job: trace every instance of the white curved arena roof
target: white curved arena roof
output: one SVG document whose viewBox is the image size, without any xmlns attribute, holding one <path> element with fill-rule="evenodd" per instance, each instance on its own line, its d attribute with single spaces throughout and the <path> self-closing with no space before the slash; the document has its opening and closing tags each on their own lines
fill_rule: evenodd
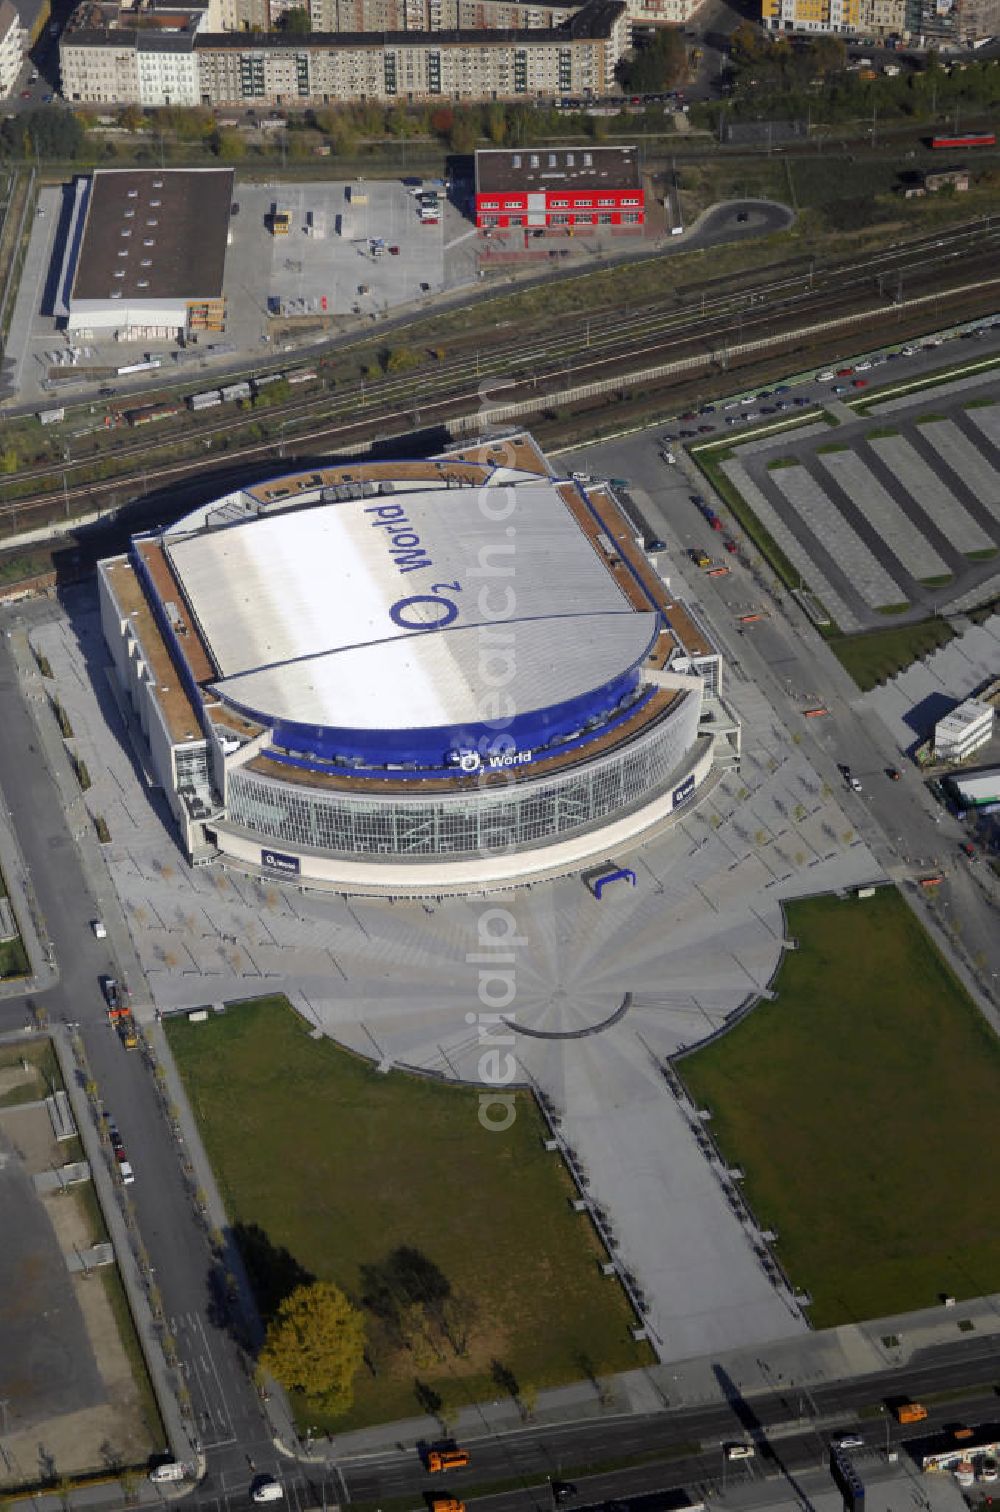
<svg viewBox="0 0 1000 1512">
<path fill-rule="evenodd" d="M 540 480 L 509 487 L 424 489 L 297 508 L 183 536 L 175 526 L 163 544 L 219 674 L 215 684 L 222 695 L 266 718 L 314 726 L 386 730 L 482 723 L 499 685 L 507 691 L 518 714 L 564 702 L 599 686 L 642 659 L 656 633 L 656 615 L 634 611 L 597 546 L 583 533 L 552 482 Z"/>
</svg>

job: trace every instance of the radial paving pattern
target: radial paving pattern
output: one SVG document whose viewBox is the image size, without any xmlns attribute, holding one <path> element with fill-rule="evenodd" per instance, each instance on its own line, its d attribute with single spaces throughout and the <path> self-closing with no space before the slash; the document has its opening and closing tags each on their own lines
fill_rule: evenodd
<svg viewBox="0 0 1000 1512">
<path fill-rule="evenodd" d="M 285 990 L 306 1019 L 388 1070 L 401 1065 L 470 1082 L 492 1095 L 485 1051 L 498 1045 L 515 1059 L 514 1075 L 546 1092 L 617 1236 L 623 1262 L 646 1294 L 652 1333 L 663 1358 L 674 1359 L 761 1342 L 806 1328 L 792 1297 L 768 1278 L 753 1247 L 761 1242 L 720 1163 L 698 1143 L 698 1119 L 664 1076 L 664 1058 L 709 1036 L 766 987 L 781 958 L 781 897 L 849 887 L 877 876 L 879 868 L 757 687 L 737 679 L 735 698 L 746 725 L 742 774 L 726 773 L 669 829 L 630 856 L 638 886 L 614 885 L 599 903 L 578 876 L 512 894 L 432 903 L 344 900 L 212 869 L 190 869 L 170 847 L 150 794 L 143 787 L 110 707 L 98 713 L 84 658 L 102 665 L 98 624 L 81 615 L 74 634 L 62 623 L 41 628 L 32 639 L 47 658 L 94 784 L 85 796 L 111 827 L 108 860 L 157 1005 L 167 1011 Z"/>
</svg>

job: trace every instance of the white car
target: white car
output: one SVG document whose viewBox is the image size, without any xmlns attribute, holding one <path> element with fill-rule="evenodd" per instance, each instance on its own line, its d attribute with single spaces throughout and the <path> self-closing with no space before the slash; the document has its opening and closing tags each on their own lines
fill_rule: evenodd
<svg viewBox="0 0 1000 1512">
<path fill-rule="evenodd" d="M 104 939 L 107 935 L 106 925 L 99 919 L 91 920 L 91 928 L 94 935 L 97 939 Z"/>
<path fill-rule="evenodd" d="M 856 792 L 862 792 L 862 784 L 858 778 L 852 776 L 850 779 L 850 787 Z"/>
<path fill-rule="evenodd" d="M 835 376 L 834 370 L 827 370 L 817 374 L 816 382 L 825 382 L 832 381 Z"/>
<path fill-rule="evenodd" d="M 118 1162 L 118 1168 L 121 1180 L 124 1185 L 134 1184 L 135 1179 L 134 1172 L 132 1166 L 126 1159 Z"/>
<path fill-rule="evenodd" d="M 149 1479 L 153 1484 L 176 1482 L 184 1480 L 186 1476 L 185 1466 L 179 1462 L 171 1460 L 156 1464 L 149 1472 Z"/>
<path fill-rule="evenodd" d="M 869 360 L 863 360 L 855 363 L 855 371 L 860 373 L 871 370 L 872 366 L 872 362 Z"/>
<path fill-rule="evenodd" d="M 858 1432 L 848 1432 L 837 1437 L 834 1442 L 836 1448 L 843 1450 L 858 1449 L 864 1447 L 864 1439 Z"/>
<path fill-rule="evenodd" d="M 264 1503 L 282 1501 L 284 1497 L 283 1487 L 273 1476 L 263 1474 L 256 1476 L 251 1485 L 250 1493 L 252 1502 L 260 1504 Z"/>
</svg>

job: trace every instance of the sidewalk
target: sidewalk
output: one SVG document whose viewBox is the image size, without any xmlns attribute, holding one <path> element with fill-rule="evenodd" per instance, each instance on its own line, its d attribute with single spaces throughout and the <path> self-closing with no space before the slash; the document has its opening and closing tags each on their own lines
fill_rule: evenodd
<svg viewBox="0 0 1000 1512">
<path fill-rule="evenodd" d="M 960 1341 L 969 1330 L 977 1337 L 1000 1338 L 1000 1293 L 947 1308 L 943 1306 L 820 1332 L 758 1348 L 638 1370 L 602 1379 L 603 1403 L 593 1383 L 581 1382 L 541 1393 L 527 1423 L 511 1399 L 476 1404 L 460 1412 L 453 1423 L 455 1436 L 464 1443 L 486 1436 L 589 1420 L 612 1421 L 616 1418 L 647 1415 L 666 1410 L 722 1405 L 727 1401 L 726 1380 L 748 1400 L 782 1390 L 804 1393 L 836 1382 L 906 1367 L 921 1349 Z M 380 1457 L 395 1451 L 411 1451 L 419 1441 L 440 1437 L 441 1425 L 434 1417 L 418 1417 L 337 1435 L 334 1448 L 338 1462 Z M 843 1422 L 843 1408 L 829 1414 L 830 1421 Z M 959 1324 L 972 1322 L 973 1330 L 960 1329 Z"/>
<path fill-rule="evenodd" d="M 169 1366 L 166 1361 L 147 1293 L 141 1277 L 120 1200 L 119 1190 L 110 1173 L 108 1160 L 93 1119 L 91 1108 L 78 1069 L 70 1031 L 62 1026 L 54 1026 L 51 1031 L 52 1041 L 92 1179 L 112 1244 L 134 1324 L 149 1374 L 171 1452 L 177 1460 L 196 1466 L 198 1479 L 204 1472 L 204 1458 L 199 1452 L 190 1427 L 181 1415 Z"/>
<path fill-rule="evenodd" d="M 49 685 L 39 672 L 25 628 L 18 627 L 7 632 L 10 648 L 21 686 L 21 693 L 29 707 L 38 737 L 39 750 L 58 789 L 64 813 L 83 863 L 94 896 L 96 916 L 102 918 L 107 928 L 109 944 L 120 969 L 122 980 L 132 994 L 134 1015 L 139 1023 L 148 1023 L 153 1017 L 152 999 L 128 923 L 123 912 L 108 869 L 106 858 L 66 749 L 66 745 L 49 705 Z M 0 816 L 0 864 L 4 864 L 2 830 L 8 819 L 5 809 Z M 55 969 L 45 986 L 56 981 Z"/>
<path fill-rule="evenodd" d="M 6 803 L 0 794 L 0 868 L 30 965 L 30 975 L 26 978 L 13 978 L 0 981 L 0 999 L 22 996 L 33 991 L 41 993 L 53 986 L 59 976 L 48 937 L 48 933 L 36 899 L 29 874 Z M 13 642 L 13 633 L 8 632 L 13 660 L 19 673 L 21 668 Z"/>
</svg>

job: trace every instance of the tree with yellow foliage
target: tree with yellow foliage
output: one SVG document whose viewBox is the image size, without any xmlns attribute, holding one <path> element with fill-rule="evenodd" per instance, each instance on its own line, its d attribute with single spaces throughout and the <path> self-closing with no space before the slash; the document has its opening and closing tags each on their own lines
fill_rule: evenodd
<svg viewBox="0 0 1000 1512">
<path fill-rule="evenodd" d="M 364 1319 L 339 1288 L 328 1282 L 320 1281 L 298 1287 L 282 1302 L 268 1329 L 259 1364 L 287 1389 L 315 1399 L 331 1412 L 346 1411 L 353 1399 L 353 1380 L 364 1356 Z"/>
</svg>

